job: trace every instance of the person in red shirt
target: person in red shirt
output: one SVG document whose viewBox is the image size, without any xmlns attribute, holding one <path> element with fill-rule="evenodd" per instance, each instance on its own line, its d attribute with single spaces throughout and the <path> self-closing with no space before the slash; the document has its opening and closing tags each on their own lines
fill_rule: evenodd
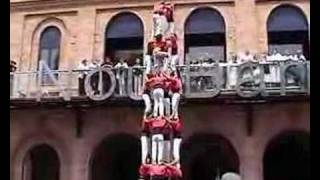
<svg viewBox="0 0 320 180">
<path fill-rule="evenodd" d="M 178 118 L 178 108 L 180 99 L 182 92 L 182 84 L 180 75 L 179 71 L 173 71 L 170 76 L 170 83 L 169 90 L 172 98 L 172 113 L 171 117 L 176 118 Z"/>
<path fill-rule="evenodd" d="M 151 89 L 150 85 L 151 85 L 153 81 L 153 77 L 154 75 L 150 73 L 148 74 L 146 74 L 144 81 L 143 87 L 143 91 L 142 98 L 144 101 L 145 107 L 144 114 L 143 118 L 146 119 L 147 117 L 151 112 L 151 97 L 150 99 L 151 93 Z"/>
<path fill-rule="evenodd" d="M 165 82 L 165 78 L 160 74 L 162 73 L 157 73 L 152 79 L 150 83 L 150 88 L 154 99 L 153 116 L 156 117 L 160 116 L 164 116 L 164 94 Z"/>
<path fill-rule="evenodd" d="M 168 27 L 169 25 L 168 30 L 171 33 L 175 32 L 174 31 L 174 25 L 173 10 L 173 5 L 169 2 L 165 2 L 163 9 L 163 12 L 165 16 L 168 23 Z"/>
<path fill-rule="evenodd" d="M 176 65 L 178 62 L 179 57 L 178 56 L 178 46 L 177 41 L 178 39 L 176 34 L 175 33 L 171 33 L 169 37 L 166 38 L 166 43 L 168 51 L 169 57 L 169 62 L 168 64 L 172 70 L 176 71 Z"/>
<path fill-rule="evenodd" d="M 181 122 L 181 118 L 171 118 L 168 120 L 171 126 L 173 133 L 173 157 L 177 167 L 180 168 L 180 153 L 179 155 L 180 150 L 180 146 L 182 141 L 181 134 L 181 129 L 182 127 Z"/>
<path fill-rule="evenodd" d="M 148 43 L 146 59 L 147 63 L 147 68 L 146 72 L 149 73 L 151 72 L 151 65 L 156 71 L 160 71 L 163 69 L 163 65 L 165 60 L 168 56 L 166 41 L 164 40 L 161 34 L 157 34 L 154 39 Z M 153 62 L 152 64 L 152 60 L 153 58 Z"/>
</svg>

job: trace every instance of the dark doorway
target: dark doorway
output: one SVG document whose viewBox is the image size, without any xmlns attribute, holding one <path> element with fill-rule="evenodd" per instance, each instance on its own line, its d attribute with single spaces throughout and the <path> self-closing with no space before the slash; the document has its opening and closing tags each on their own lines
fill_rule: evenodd
<svg viewBox="0 0 320 180">
<path fill-rule="evenodd" d="M 222 16 L 219 12 L 214 9 L 210 8 L 199 8 L 191 13 L 191 15 L 187 19 L 185 23 L 185 54 L 187 62 L 186 63 L 196 60 L 202 57 L 207 58 L 211 58 L 214 60 L 218 60 L 224 62 L 226 58 L 226 53 L 225 22 Z"/>
<path fill-rule="evenodd" d="M 23 180 L 59 180 L 60 172 L 59 174 L 60 168 L 60 164 L 58 156 L 55 150 L 49 146 L 47 145 L 38 145 L 30 150 L 24 159 L 23 166 Z"/>
<path fill-rule="evenodd" d="M 267 24 L 268 38 L 269 51 L 276 49 L 282 54 L 291 53 L 295 53 L 300 50 L 303 53 L 307 60 L 309 60 L 309 37 L 308 22 L 305 16 L 302 11 L 298 8 L 294 6 L 288 5 L 283 5 L 274 9 L 269 16 Z"/>
<path fill-rule="evenodd" d="M 236 152 L 228 140 L 221 136 L 213 134 L 197 134 L 192 136 L 184 141 L 181 147 L 181 160 L 183 175 L 185 180 L 214 180 L 217 175 L 221 176 L 224 172 L 234 172 L 238 173 L 239 169 L 239 160 L 238 156 Z"/>
<path fill-rule="evenodd" d="M 106 56 L 110 57 L 114 64 L 119 61 L 119 59 L 123 58 L 127 61 L 128 65 L 132 65 L 135 63 L 135 59 L 138 58 L 142 59 L 143 52 L 144 30 L 143 24 L 139 17 L 132 13 L 127 12 L 125 13 L 121 13 L 112 18 L 109 24 L 106 29 L 105 52 L 105 58 Z"/>
<path fill-rule="evenodd" d="M 302 132 L 288 132 L 290 133 L 285 133 L 278 136 L 271 141 L 267 147 L 265 152 L 263 161 L 264 165 L 264 180 L 310 180 L 310 137 L 308 133 Z"/>
<path fill-rule="evenodd" d="M 125 134 L 118 134 L 116 135 L 112 135 L 106 138 L 98 147 L 95 151 L 91 163 L 91 176 L 90 180 L 137 180 L 139 176 L 138 172 L 141 161 L 141 150 L 140 143 L 139 139 L 131 135 Z"/>
</svg>

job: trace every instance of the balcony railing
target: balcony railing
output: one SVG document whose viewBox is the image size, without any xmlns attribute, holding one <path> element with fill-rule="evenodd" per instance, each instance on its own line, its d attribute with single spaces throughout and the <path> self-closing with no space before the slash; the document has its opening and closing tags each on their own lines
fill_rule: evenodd
<svg viewBox="0 0 320 180">
<path fill-rule="evenodd" d="M 220 94 L 225 95 L 236 95 L 245 98 L 251 98 L 259 96 L 265 97 L 269 96 L 304 95 L 309 95 L 310 85 L 310 65 L 309 61 L 304 62 L 288 61 L 274 61 L 276 62 L 255 63 L 251 62 L 239 64 L 225 63 L 217 63 L 202 65 L 188 65 L 178 66 L 179 71 L 183 82 L 183 94 L 185 98 L 212 98 Z M 135 100 L 141 100 L 143 81 L 143 74 L 146 67 L 130 67 L 127 69 L 115 69 L 111 67 L 100 67 L 90 71 L 70 70 L 66 70 L 39 72 L 18 72 L 10 73 L 10 100 L 35 100 L 40 101 L 47 98 L 52 99 L 64 99 L 66 102 L 76 98 L 89 98 L 93 100 L 102 101 L 111 98 L 129 98 Z M 82 85 L 78 78 L 82 76 L 86 77 Z"/>
</svg>

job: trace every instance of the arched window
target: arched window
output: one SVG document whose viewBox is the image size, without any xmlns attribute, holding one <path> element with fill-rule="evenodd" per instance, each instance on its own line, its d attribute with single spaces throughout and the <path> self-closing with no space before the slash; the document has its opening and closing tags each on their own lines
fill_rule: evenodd
<svg viewBox="0 0 320 180">
<path fill-rule="evenodd" d="M 275 180 L 279 179 L 284 180 L 310 180 L 310 134 L 303 132 L 287 132 L 289 133 L 284 133 L 271 140 L 266 149 L 263 160 L 264 168 L 264 180 Z"/>
<path fill-rule="evenodd" d="M 48 67 L 52 70 L 58 70 L 59 64 L 60 53 L 61 33 L 59 29 L 53 26 L 49 26 L 51 27 L 48 27 L 41 33 L 39 51 L 39 62 L 40 60 L 47 64 Z M 52 82 L 47 74 L 43 74 L 42 81 L 43 84 L 51 84 Z"/>
<path fill-rule="evenodd" d="M 31 149 L 28 153 L 24 159 L 23 166 L 23 180 L 59 180 L 60 172 L 60 164 L 58 156 L 55 150 L 49 146 L 44 144 L 43 145 L 39 145 Z"/>
<path fill-rule="evenodd" d="M 224 173 L 229 172 L 239 173 L 239 158 L 236 151 L 228 140 L 223 137 L 219 135 L 213 134 L 202 134 L 196 134 L 185 140 L 184 141 L 181 146 L 181 159 L 182 169 L 184 176 L 185 180 L 211 180 L 216 179 L 217 175 L 221 177 Z"/>
<path fill-rule="evenodd" d="M 141 161 L 141 149 L 140 140 L 134 136 L 127 134 L 115 134 L 107 137 L 97 148 L 94 152 L 93 157 L 90 162 L 90 180 L 137 180 L 139 177 L 139 168 Z"/>
<path fill-rule="evenodd" d="M 309 60 L 309 40 L 308 23 L 306 18 L 302 11 L 298 8 L 290 5 L 283 5 L 274 9 L 271 13 L 268 18 L 267 24 L 268 38 L 269 51 L 273 51 L 275 49 L 282 54 L 295 53 L 299 51 L 303 53 L 305 57 Z"/>
<path fill-rule="evenodd" d="M 190 61 L 203 57 L 207 58 L 207 56 L 212 59 L 221 61 L 225 61 L 226 55 L 226 50 L 225 27 L 225 22 L 223 18 L 219 12 L 213 9 L 209 8 L 201 8 L 192 12 L 191 14 L 187 19 L 185 23 L 185 51 L 188 64 L 188 57 Z"/>
<path fill-rule="evenodd" d="M 118 61 L 119 59 L 124 58 L 128 63 L 130 65 L 134 64 L 136 58 L 142 59 L 143 51 L 143 45 L 144 31 L 143 24 L 139 17 L 132 13 L 127 12 L 119 14 L 112 18 L 109 24 L 106 29 L 106 33 L 105 38 L 106 36 L 105 47 L 105 56 L 109 56 L 114 63 Z"/>
</svg>

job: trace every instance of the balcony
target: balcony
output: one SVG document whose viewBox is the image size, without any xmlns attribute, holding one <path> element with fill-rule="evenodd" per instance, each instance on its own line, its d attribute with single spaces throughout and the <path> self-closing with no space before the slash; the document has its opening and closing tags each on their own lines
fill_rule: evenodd
<svg viewBox="0 0 320 180">
<path fill-rule="evenodd" d="M 273 99 L 278 100 L 299 97 L 308 98 L 310 91 L 310 65 L 309 61 L 302 62 L 290 61 L 276 61 L 272 62 L 257 63 L 249 62 L 240 64 L 220 63 L 178 66 L 183 83 L 183 96 L 186 101 L 216 100 L 231 101 L 264 101 L 268 99 Z M 16 72 L 10 74 L 10 98 L 11 104 L 51 102 L 76 102 L 80 103 L 95 102 L 134 102 L 141 101 L 144 67 L 131 67 L 121 70 L 110 67 L 100 67 L 90 71 L 70 70 L 26 72 Z M 84 89 L 79 92 L 79 82 L 78 78 L 85 73 Z"/>
</svg>

